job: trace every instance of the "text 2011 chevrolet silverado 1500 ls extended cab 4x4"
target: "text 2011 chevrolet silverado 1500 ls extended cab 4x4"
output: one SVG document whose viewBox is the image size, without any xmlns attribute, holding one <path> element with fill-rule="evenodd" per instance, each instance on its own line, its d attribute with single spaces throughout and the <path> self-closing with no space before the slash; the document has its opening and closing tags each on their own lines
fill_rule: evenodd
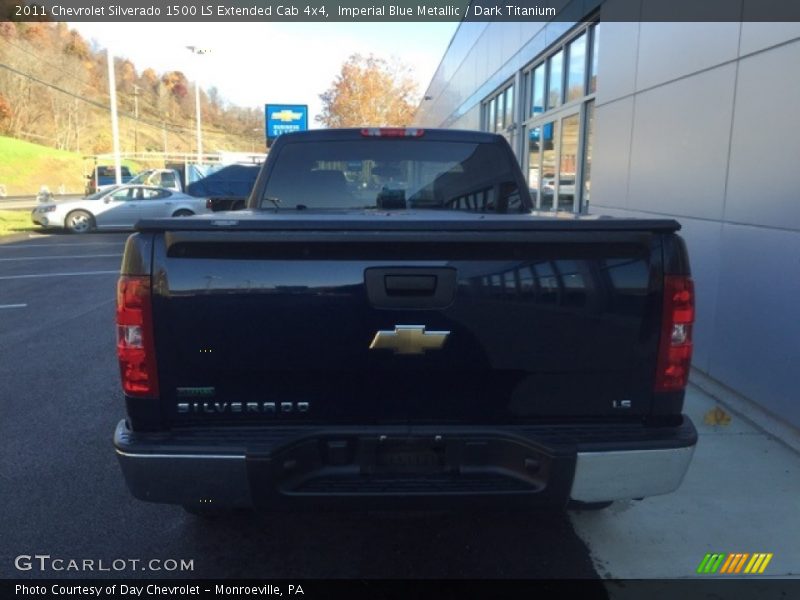
<svg viewBox="0 0 800 600">
<path fill-rule="evenodd" d="M 686 250 L 675 221 L 532 214 L 528 187 L 505 139 L 489 133 L 412 129 L 318 130 L 281 136 L 268 156 L 244 212 L 142 222 L 127 242 L 117 294 L 118 352 L 128 417 L 117 426 L 114 442 L 127 485 L 138 499 L 184 505 L 190 511 L 235 507 L 270 509 L 310 507 L 446 507 L 484 503 L 510 507 L 565 506 L 569 501 L 591 505 L 670 492 L 680 486 L 698 438 L 690 420 L 681 414 L 692 348 L 693 290 Z"/>
</svg>

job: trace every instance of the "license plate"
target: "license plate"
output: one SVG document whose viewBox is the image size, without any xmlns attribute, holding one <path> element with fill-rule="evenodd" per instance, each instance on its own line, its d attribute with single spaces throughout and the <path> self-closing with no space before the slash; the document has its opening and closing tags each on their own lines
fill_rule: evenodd
<svg viewBox="0 0 800 600">
<path fill-rule="evenodd" d="M 444 459 L 443 452 L 430 447 L 431 445 L 411 442 L 386 442 L 378 450 L 376 457 L 376 465 L 381 471 L 396 472 L 429 472 L 442 470 L 444 466 Z"/>
</svg>

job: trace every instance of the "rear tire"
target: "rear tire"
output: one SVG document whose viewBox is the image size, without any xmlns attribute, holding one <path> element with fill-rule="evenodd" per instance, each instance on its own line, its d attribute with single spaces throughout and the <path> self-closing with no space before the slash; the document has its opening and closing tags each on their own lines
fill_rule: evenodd
<svg viewBox="0 0 800 600">
<path fill-rule="evenodd" d="M 91 232 L 95 227 L 94 217 L 88 212 L 83 210 L 75 210 L 68 214 L 65 219 L 65 227 L 72 233 L 81 234 Z"/>
<path fill-rule="evenodd" d="M 171 216 L 174 217 L 185 217 L 192 216 L 196 214 L 189 210 L 185 209 L 182 209 L 177 211 Z"/>
</svg>

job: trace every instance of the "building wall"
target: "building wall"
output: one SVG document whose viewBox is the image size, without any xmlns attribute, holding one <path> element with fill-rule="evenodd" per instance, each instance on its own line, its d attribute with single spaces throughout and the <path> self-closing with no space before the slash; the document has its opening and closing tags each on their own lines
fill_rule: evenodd
<svg viewBox="0 0 800 600">
<path fill-rule="evenodd" d="M 796 364 L 800 358 L 800 90 L 800 23 L 668 23 L 603 21 L 604 14 L 612 14 L 613 0 L 602 5 L 590 212 L 624 216 L 662 216 L 678 219 L 688 244 L 697 290 L 694 366 L 795 425 L 800 427 L 800 402 L 796 402 Z M 481 101 L 549 46 L 575 23 L 473 23 L 461 25 L 429 88 L 430 101 L 422 103 L 417 119 L 421 125 L 479 129 Z"/>
</svg>

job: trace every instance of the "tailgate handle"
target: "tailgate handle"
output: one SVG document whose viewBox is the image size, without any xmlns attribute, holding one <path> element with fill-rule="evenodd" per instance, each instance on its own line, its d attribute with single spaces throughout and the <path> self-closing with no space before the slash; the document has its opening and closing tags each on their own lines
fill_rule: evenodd
<svg viewBox="0 0 800 600">
<path fill-rule="evenodd" d="M 386 275 L 384 279 L 386 292 L 390 296 L 409 296 L 420 295 L 427 296 L 432 295 L 435 291 L 438 278 L 434 275 Z"/>
<path fill-rule="evenodd" d="M 448 306 L 454 301 L 457 287 L 457 269 L 450 267 L 374 267 L 366 269 L 364 273 L 365 287 L 370 304 L 376 308 L 440 309 Z"/>
</svg>

